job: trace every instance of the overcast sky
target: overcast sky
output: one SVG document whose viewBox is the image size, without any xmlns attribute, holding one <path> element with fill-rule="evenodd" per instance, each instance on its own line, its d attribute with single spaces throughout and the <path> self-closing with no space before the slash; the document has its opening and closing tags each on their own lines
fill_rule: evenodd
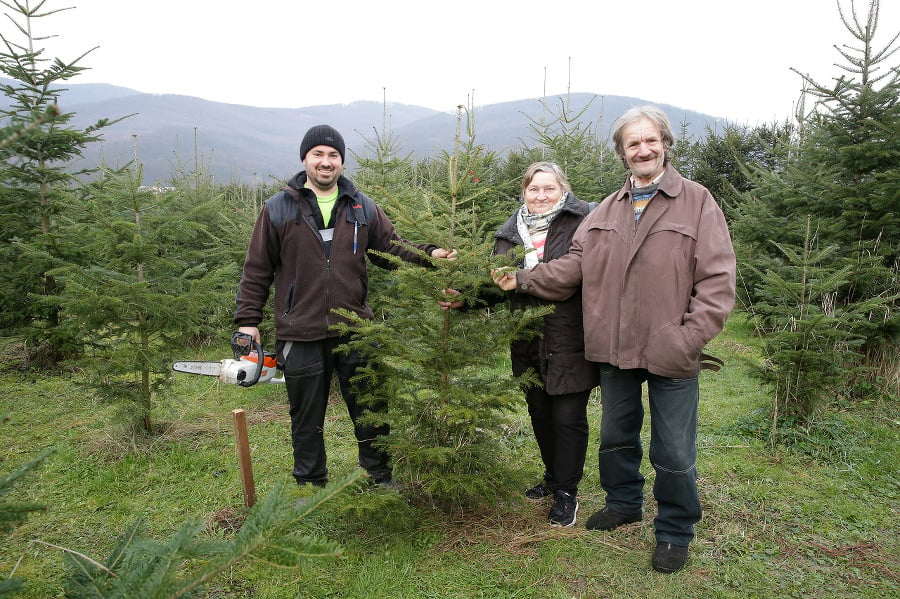
<svg viewBox="0 0 900 599">
<path fill-rule="evenodd" d="M 792 67 L 826 84 L 839 72 L 833 63 L 843 61 L 833 46 L 854 42 L 842 23 L 834 0 L 647 0 L 632 2 L 601 0 L 444 0 L 261 0 L 47 0 L 43 9 L 74 8 L 32 22 L 34 36 L 57 35 L 41 43 L 50 56 L 70 61 L 95 47 L 79 64 L 88 68 L 71 83 L 108 83 L 150 93 L 172 93 L 243 105 L 290 108 L 368 100 L 413 104 L 449 112 L 473 98 L 476 106 L 570 91 L 629 96 L 690 109 L 749 125 L 783 120 L 791 115 L 803 83 Z M 900 30 L 900 1 L 882 1 L 876 42 L 885 43 Z M 864 20 L 869 0 L 856 0 L 858 15 Z M 4 36 L 17 34 L 4 19 Z"/>
</svg>

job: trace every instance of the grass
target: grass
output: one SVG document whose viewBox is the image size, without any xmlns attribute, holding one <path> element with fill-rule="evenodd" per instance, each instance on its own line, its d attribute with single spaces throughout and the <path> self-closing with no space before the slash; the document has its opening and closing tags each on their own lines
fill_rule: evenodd
<svg viewBox="0 0 900 599">
<path fill-rule="evenodd" d="M 521 465 L 519 482 L 486 511 L 447 514 L 399 494 L 376 490 L 360 491 L 339 510 L 316 513 L 301 524 L 307 531 L 339 542 L 344 550 L 340 558 L 304 562 L 300 569 L 282 570 L 256 562 L 243 562 L 207 588 L 206 598 L 360 597 L 398 598 L 813 597 L 900 597 L 900 425 L 896 402 L 832 412 L 813 429 L 795 437 L 790 445 L 773 445 L 767 440 L 769 396 L 746 371 L 759 356 L 746 327 L 735 317 L 709 350 L 727 361 L 723 371 L 701 376 L 700 489 L 704 512 L 686 571 L 667 576 L 653 572 L 648 564 L 653 545 L 653 474 L 645 458 L 647 513 L 642 523 L 608 533 L 586 531 L 582 523 L 604 503 L 595 462 L 600 414 L 598 397 L 589 406 L 593 433 L 580 494 L 579 523 L 571 529 L 554 529 L 545 524 L 548 503 L 531 503 L 519 498 L 541 471 L 524 404 L 502 446 L 503 458 Z M 11 499 L 42 502 L 48 506 L 0 541 L 0 577 L 21 576 L 29 581 L 23 599 L 60 597 L 66 572 L 61 553 L 44 542 L 105 559 L 117 536 L 138 517 L 145 518 L 148 536 L 165 540 L 188 518 L 205 518 L 210 536 L 226 535 L 240 523 L 243 502 L 230 410 L 246 408 L 257 495 L 262 495 L 290 474 L 291 457 L 285 390 L 273 384 L 251 388 L 223 387 L 205 378 L 179 374 L 173 399 L 154 416 L 167 430 L 150 440 L 127 437 L 111 419 L 111 409 L 85 394 L 78 371 L 51 378 L 31 371 L 0 375 L 1 472 L 5 475 L 50 445 L 57 449 L 41 467 L 14 488 Z M 328 409 L 326 436 L 332 478 L 343 476 L 355 466 L 355 443 L 344 406 L 337 400 Z"/>
</svg>

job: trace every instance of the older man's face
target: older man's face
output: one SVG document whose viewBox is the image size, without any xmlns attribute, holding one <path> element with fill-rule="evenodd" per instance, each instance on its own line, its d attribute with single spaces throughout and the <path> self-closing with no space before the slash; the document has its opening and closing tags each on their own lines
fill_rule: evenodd
<svg viewBox="0 0 900 599">
<path fill-rule="evenodd" d="M 625 161 L 635 179 L 636 184 L 640 186 L 648 184 L 665 169 L 665 149 L 661 133 L 657 125 L 650 119 L 645 116 L 623 127 L 623 147 Z"/>
</svg>

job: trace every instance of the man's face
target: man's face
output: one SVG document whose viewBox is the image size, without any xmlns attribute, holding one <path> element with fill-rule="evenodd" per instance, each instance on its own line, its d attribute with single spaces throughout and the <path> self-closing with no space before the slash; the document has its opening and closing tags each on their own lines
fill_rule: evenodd
<svg viewBox="0 0 900 599">
<path fill-rule="evenodd" d="M 318 145 L 308 151 L 303 162 L 306 168 L 309 184 L 323 191 L 331 190 L 336 183 L 343 169 L 341 156 L 337 149 L 323 145 Z"/>
<path fill-rule="evenodd" d="M 660 130 L 654 122 L 645 116 L 625 126 L 623 130 L 623 147 L 625 161 L 635 179 L 637 185 L 647 185 L 665 169 L 665 149 Z"/>
</svg>

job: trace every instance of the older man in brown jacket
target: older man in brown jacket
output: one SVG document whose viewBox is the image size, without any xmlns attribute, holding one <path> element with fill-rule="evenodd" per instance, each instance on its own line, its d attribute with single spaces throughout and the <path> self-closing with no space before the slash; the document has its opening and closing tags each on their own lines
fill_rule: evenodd
<svg viewBox="0 0 900 599">
<path fill-rule="evenodd" d="M 655 470 L 654 495 L 659 506 L 654 523 L 657 544 L 651 565 L 659 572 L 670 573 L 684 568 L 701 510 L 696 481 L 696 443 L 700 369 L 706 367 L 718 368 L 701 350 L 722 329 L 735 301 L 735 257 L 724 214 L 706 188 L 681 176 L 669 162 L 675 139 L 666 115 L 650 106 L 631 109 L 618 119 L 613 128 L 614 148 L 631 173 L 623 187 L 606 198 L 580 225 L 567 256 L 514 273 L 495 273 L 495 281 L 500 287 L 559 301 L 582 289 L 586 358 L 597 363 L 601 374 L 602 416 L 599 461 L 601 484 L 606 494 L 606 506 L 588 519 L 587 529 L 608 530 L 642 519 L 644 477 L 639 473 L 642 456 L 640 433 L 643 421 L 642 384 L 647 383 L 651 422 L 650 460 Z"/>
</svg>

